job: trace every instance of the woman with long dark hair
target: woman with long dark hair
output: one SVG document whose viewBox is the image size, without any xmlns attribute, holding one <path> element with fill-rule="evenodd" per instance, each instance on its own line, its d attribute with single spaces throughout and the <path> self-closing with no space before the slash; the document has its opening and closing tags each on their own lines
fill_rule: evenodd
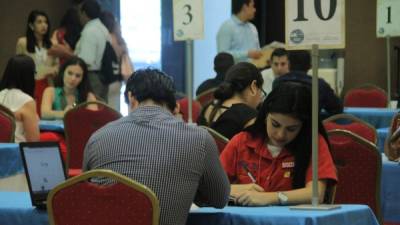
<svg viewBox="0 0 400 225">
<path fill-rule="evenodd" d="M 66 111 L 73 108 L 76 105 L 88 101 L 95 101 L 97 97 L 92 93 L 88 77 L 88 72 L 87 67 L 84 61 L 77 57 L 69 58 L 60 69 L 60 73 L 55 82 L 55 87 L 47 87 L 44 92 L 41 108 L 42 112 L 42 118 L 47 119 L 62 119 Z M 96 106 L 88 106 L 92 108 Z"/>
<path fill-rule="evenodd" d="M 312 181 L 311 152 L 312 147 L 311 138 L 312 129 L 311 124 L 311 92 L 310 87 L 304 84 L 292 81 L 282 83 L 272 90 L 264 102 L 253 125 L 237 135 L 231 140 L 221 154 L 220 158 L 224 168 L 231 182 L 231 194 L 238 204 L 245 205 L 297 204 L 302 203 L 310 203 L 312 194 Z M 330 154 L 328 141 L 326 133 L 319 120 L 319 147 L 318 174 L 319 198 L 322 202 L 328 182 L 336 182 L 337 178 L 334 164 Z"/>
<path fill-rule="evenodd" d="M 34 92 L 34 83 L 35 65 L 33 61 L 30 57 L 23 55 L 17 55 L 9 59 L 0 84 L 0 103 L 11 110 L 14 114 L 16 121 L 15 138 L 15 142 L 34 141 L 39 141 L 39 118 L 36 112 L 36 105 L 33 98 Z"/>
<path fill-rule="evenodd" d="M 36 83 L 34 97 L 37 103 L 38 107 L 40 107 L 41 100 L 43 91 L 48 86 L 53 84 L 52 79 L 56 76 L 58 68 L 58 62 L 56 58 L 48 54 L 48 49 L 50 49 L 52 45 L 49 35 L 50 27 L 50 22 L 48 17 L 46 13 L 42 11 L 38 10 L 32 10 L 28 16 L 26 32 L 25 36 L 18 39 L 16 47 L 16 54 L 24 54 L 31 57 L 34 62 L 36 67 L 35 82 Z"/>
</svg>

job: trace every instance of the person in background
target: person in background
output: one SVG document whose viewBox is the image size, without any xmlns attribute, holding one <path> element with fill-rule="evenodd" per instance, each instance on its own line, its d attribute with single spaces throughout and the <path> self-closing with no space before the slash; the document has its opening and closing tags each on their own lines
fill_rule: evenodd
<svg viewBox="0 0 400 225">
<path fill-rule="evenodd" d="M 196 91 L 197 96 L 206 91 L 213 88 L 217 87 L 224 81 L 226 72 L 227 72 L 230 67 L 234 65 L 234 60 L 232 55 L 228 53 L 222 52 L 216 55 L 214 59 L 214 70 L 216 73 L 216 77 L 212 79 L 209 79 L 200 84 Z"/>
<path fill-rule="evenodd" d="M 226 74 L 225 80 L 217 89 L 214 94 L 216 100 L 206 105 L 202 111 L 198 120 L 199 125 L 207 126 L 217 131 L 229 139 L 253 123 L 257 114 L 257 107 L 263 99 L 264 95 L 262 88 L 263 80 L 260 72 L 253 64 L 245 62 L 241 62 L 231 67 Z"/>
<path fill-rule="evenodd" d="M 233 0 L 232 3 L 232 10 L 233 14 L 229 20 L 225 21 L 219 29 L 217 36 L 217 51 L 230 53 L 235 59 L 235 63 L 239 62 L 248 61 L 251 59 L 257 59 L 262 56 L 262 52 L 260 51 L 260 47 L 257 29 L 253 24 L 248 22 L 254 18 L 256 10 L 254 4 L 254 0 Z"/>
<path fill-rule="evenodd" d="M 82 31 L 82 26 L 80 23 L 79 17 L 77 9 L 73 7 L 68 9 L 64 15 L 61 20 L 60 25 L 53 33 L 51 38 L 52 44 L 52 48 L 49 49 L 49 53 L 58 56 L 60 59 L 60 66 L 65 62 L 65 60 L 71 57 L 74 51 L 76 45 L 80 37 L 81 29 Z"/>
<path fill-rule="evenodd" d="M 90 138 L 84 150 L 83 169 L 85 171 L 96 169 L 109 169 L 129 177 L 154 191 L 160 202 L 160 225 L 184 225 L 193 201 L 198 204 L 221 208 L 227 204 L 229 197 L 229 182 L 218 158 L 218 152 L 215 142 L 209 133 L 204 129 L 186 124 L 182 120 L 175 117 L 172 113 L 176 110 L 175 89 L 172 79 L 157 69 L 145 69 L 136 71 L 128 80 L 125 94 L 129 102 L 130 114 L 116 121 L 109 123 L 95 132 Z M 108 184 L 108 181 L 101 180 L 96 182 Z"/>
<path fill-rule="evenodd" d="M 280 82 L 289 81 L 298 81 L 305 82 L 311 84 L 312 80 L 311 76 L 307 74 L 311 67 L 311 57 L 309 52 L 305 50 L 293 50 L 295 51 L 290 51 L 289 55 L 290 69 L 291 73 L 286 74 L 275 79 L 273 83 L 273 87 L 278 86 Z M 325 80 L 318 78 L 319 100 L 319 107 L 321 112 L 322 120 L 336 114 L 343 113 L 343 103 L 335 93 L 334 91 Z"/>
<path fill-rule="evenodd" d="M 289 72 L 289 59 L 288 52 L 283 48 L 275 48 L 271 55 L 270 62 L 271 68 L 266 69 L 262 71 L 261 72 L 264 81 L 263 85 L 263 89 L 268 95 L 272 90 L 272 85 L 275 78 L 279 77 Z"/>
<path fill-rule="evenodd" d="M 16 121 L 15 138 L 15 142 L 35 141 L 39 141 L 39 118 L 36 111 L 36 105 L 33 98 L 34 94 L 34 86 L 35 66 L 34 61 L 29 56 L 23 55 L 16 55 L 9 59 L 4 72 L 0 85 L 0 103 L 11 110 L 14 114 Z"/>
<path fill-rule="evenodd" d="M 312 129 L 311 124 L 312 116 L 311 90 L 309 86 L 298 82 L 282 82 L 279 86 L 275 87 L 263 103 L 254 124 L 234 137 L 227 145 L 219 157 L 231 183 L 231 193 L 237 204 L 249 206 L 261 206 L 277 204 L 285 205 L 292 204 L 310 203 L 312 195 L 312 175 L 311 154 L 312 148 L 311 137 Z M 318 126 L 319 133 L 318 142 L 318 182 L 319 200 L 322 202 L 328 182 L 337 182 L 336 170 L 329 149 L 329 144 L 326 133 L 320 120 Z"/>
<path fill-rule="evenodd" d="M 107 11 L 101 12 L 100 19 L 101 21 L 108 30 L 110 34 L 111 40 L 111 44 L 116 55 L 120 66 L 119 71 L 120 79 L 108 85 L 108 104 L 113 108 L 118 111 L 120 110 L 121 81 L 124 80 L 126 81 L 133 72 L 133 67 L 130 61 L 126 44 L 122 36 L 119 24 L 112 13 Z M 131 68 L 130 71 L 122 73 L 122 67 L 127 66 Z M 127 63 L 130 65 L 123 65 L 123 63 Z"/>
<path fill-rule="evenodd" d="M 55 87 L 49 87 L 45 89 L 43 96 L 41 110 L 43 119 L 63 119 L 66 112 L 78 104 L 88 101 L 96 101 L 96 96 L 92 93 L 90 84 L 88 78 L 87 66 L 83 60 L 77 57 L 69 58 L 60 69 L 60 73 L 56 80 Z M 88 108 L 94 110 L 98 109 L 93 105 L 89 105 Z"/>
<path fill-rule="evenodd" d="M 36 69 L 34 98 L 36 101 L 38 113 L 40 116 L 40 107 L 42 95 L 45 88 L 50 85 L 53 85 L 53 79 L 56 75 L 58 70 L 58 62 L 56 58 L 48 54 L 48 49 L 50 49 L 52 45 L 49 35 L 50 29 L 50 22 L 46 13 L 39 10 L 32 10 L 28 16 L 26 32 L 25 36 L 18 39 L 16 46 L 16 54 L 24 54 L 30 56 L 34 60 Z"/>
<path fill-rule="evenodd" d="M 101 13 L 101 9 L 99 3 L 95 0 L 84 0 L 79 6 L 78 12 L 83 29 L 81 33 L 81 36 L 75 48 L 75 55 L 84 60 L 88 67 L 88 76 L 90 84 L 96 96 L 107 102 L 108 85 L 103 84 L 100 78 L 102 76 L 101 71 L 102 60 L 107 41 L 110 41 L 110 33 L 100 20 L 99 17 Z"/>
</svg>

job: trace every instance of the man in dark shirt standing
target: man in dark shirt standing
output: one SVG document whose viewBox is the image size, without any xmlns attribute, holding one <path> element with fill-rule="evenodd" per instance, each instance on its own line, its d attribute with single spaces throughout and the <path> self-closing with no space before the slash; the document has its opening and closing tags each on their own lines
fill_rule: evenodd
<svg viewBox="0 0 400 225">
<path fill-rule="evenodd" d="M 232 55 L 228 53 L 222 52 L 216 55 L 214 59 L 214 70 L 217 74 L 215 78 L 211 79 L 209 79 L 200 84 L 196 91 L 196 97 L 205 91 L 206 91 L 212 88 L 215 88 L 219 86 L 219 84 L 223 82 L 225 78 L 225 75 L 229 68 L 234 65 L 234 60 Z"/>
<path fill-rule="evenodd" d="M 174 117 L 173 113 L 176 109 L 175 90 L 172 79 L 160 71 L 153 69 L 137 70 L 127 82 L 126 91 L 131 111 L 129 115 L 116 121 L 110 123 L 93 134 L 86 146 L 84 154 L 83 170 L 100 169 L 109 169 L 129 177 L 145 185 L 154 191 L 159 199 L 161 212 L 160 219 L 160 225 L 184 225 L 192 202 L 222 208 L 227 204 L 230 191 L 230 185 L 227 177 L 219 161 L 217 147 L 214 141 L 207 131 L 201 128 L 186 124 L 181 120 Z"/>
<path fill-rule="evenodd" d="M 296 80 L 307 83 L 311 85 L 312 77 L 307 74 L 308 71 L 311 67 L 311 57 L 308 51 L 302 50 L 297 50 L 293 51 L 290 51 L 289 54 L 290 70 L 291 72 L 278 78 L 274 80 L 273 84 L 273 88 L 277 86 L 281 82 L 290 80 L 291 81 L 296 81 Z M 326 118 L 332 115 L 342 113 L 343 111 L 343 106 L 342 102 L 334 92 L 333 90 L 325 80 L 318 78 L 319 100 L 319 107 L 322 111 L 321 113 L 322 119 Z"/>
</svg>

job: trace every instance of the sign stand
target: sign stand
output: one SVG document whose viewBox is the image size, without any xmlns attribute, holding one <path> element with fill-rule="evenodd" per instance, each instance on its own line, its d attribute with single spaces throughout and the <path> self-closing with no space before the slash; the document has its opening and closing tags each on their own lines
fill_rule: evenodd
<svg viewBox="0 0 400 225">
<path fill-rule="evenodd" d="M 311 53 L 312 59 L 312 172 L 313 170 L 312 179 L 313 180 L 312 187 L 312 204 L 304 204 L 290 207 L 290 209 L 301 210 L 330 210 L 342 207 L 340 205 L 326 204 L 319 204 L 318 183 L 318 138 L 319 134 L 318 129 L 319 102 L 318 97 L 319 93 L 318 86 L 319 48 L 317 44 L 313 44 Z"/>
<path fill-rule="evenodd" d="M 386 56 L 387 64 L 387 102 L 388 100 L 387 107 L 390 108 L 391 108 L 391 52 L 390 45 L 391 47 L 390 40 L 391 37 L 389 35 L 387 36 L 386 37 L 386 44 L 387 58 Z"/>
<path fill-rule="evenodd" d="M 188 101 L 188 122 L 189 124 L 193 123 L 192 110 L 193 89 L 193 40 L 186 40 L 185 43 L 185 59 L 186 67 L 185 65 L 186 77 L 186 89 Z"/>
</svg>

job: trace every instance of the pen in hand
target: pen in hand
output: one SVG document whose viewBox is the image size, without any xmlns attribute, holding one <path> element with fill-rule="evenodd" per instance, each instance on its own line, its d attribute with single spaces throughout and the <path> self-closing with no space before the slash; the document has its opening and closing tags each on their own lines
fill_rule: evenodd
<svg viewBox="0 0 400 225">
<path fill-rule="evenodd" d="M 248 168 L 246 163 L 241 163 L 241 165 L 246 172 L 250 179 L 251 179 L 252 183 L 256 183 L 256 179 L 255 178 L 251 173 Z"/>
</svg>

